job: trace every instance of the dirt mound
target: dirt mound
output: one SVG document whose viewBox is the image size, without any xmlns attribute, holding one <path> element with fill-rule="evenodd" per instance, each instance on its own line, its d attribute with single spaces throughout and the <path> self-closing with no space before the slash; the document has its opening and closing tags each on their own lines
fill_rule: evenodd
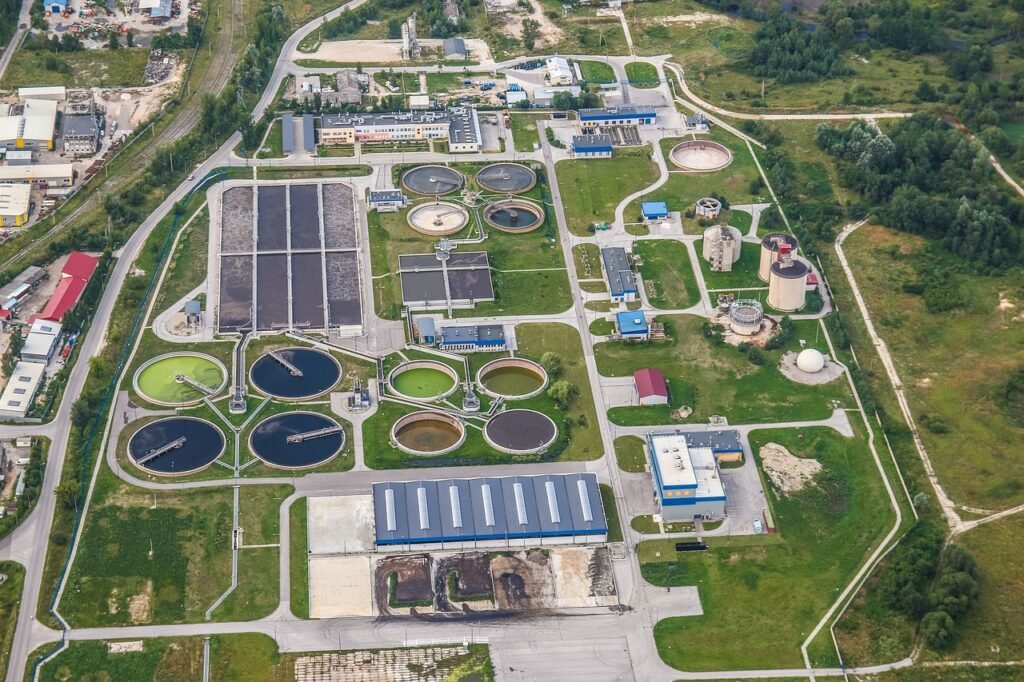
<svg viewBox="0 0 1024 682">
<path fill-rule="evenodd" d="M 797 457 L 791 453 L 784 447 L 775 443 L 768 443 L 761 447 L 759 453 L 764 471 L 780 494 L 787 494 L 801 490 L 807 485 L 812 483 L 815 475 L 821 470 L 822 466 L 817 460 Z"/>
</svg>

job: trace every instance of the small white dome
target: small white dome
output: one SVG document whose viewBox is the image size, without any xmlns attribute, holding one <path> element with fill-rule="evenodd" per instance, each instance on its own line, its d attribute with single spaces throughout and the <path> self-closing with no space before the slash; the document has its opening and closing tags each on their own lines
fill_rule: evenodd
<svg viewBox="0 0 1024 682">
<path fill-rule="evenodd" d="M 799 369 L 808 373 L 816 373 L 822 370 L 825 364 L 825 358 L 821 352 L 811 347 L 800 352 L 796 360 L 796 364 Z"/>
</svg>

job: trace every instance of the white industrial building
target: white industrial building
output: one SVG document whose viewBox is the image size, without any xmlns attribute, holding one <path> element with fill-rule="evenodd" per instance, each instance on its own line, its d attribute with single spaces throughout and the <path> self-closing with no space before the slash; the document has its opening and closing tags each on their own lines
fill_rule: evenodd
<svg viewBox="0 0 1024 682">
<path fill-rule="evenodd" d="M 37 319 L 32 325 L 29 333 L 25 339 L 21 354 L 21 360 L 28 362 L 35 362 L 47 365 L 56 351 L 59 343 L 62 327 L 60 323 L 47 320 Z"/>
<path fill-rule="evenodd" d="M 19 101 L 23 103 L 30 99 L 43 100 L 51 100 L 57 102 L 61 102 L 66 100 L 66 86 L 40 86 L 38 87 L 20 87 L 18 90 Z"/>
<path fill-rule="evenodd" d="M 719 519 L 724 517 L 726 495 L 718 465 L 713 443 L 708 443 L 709 447 L 692 447 L 686 433 L 674 433 L 648 434 L 647 439 L 656 494 L 664 521 L 691 521 L 696 518 Z"/>
<path fill-rule="evenodd" d="M 18 184 L 9 183 L 0 185 L 0 223 L 3 227 L 22 226 L 28 221 L 29 214 L 31 187 L 26 184 Z"/>
<path fill-rule="evenodd" d="M 17 363 L 8 382 L 0 396 L 0 419 L 24 418 L 36 396 L 45 374 L 45 366 L 39 363 L 22 361 Z"/>
<path fill-rule="evenodd" d="M 546 60 L 545 67 L 547 72 L 548 80 L 551 85 L 571 85 L 574 80 L 574 72 L 567 59 L 560 57 L 551 57 Z"/>
<path fill-rule="evenodd" d="M 40 187 L 70 187 L 73 183 L 74 172 L 72 164 L 40 164 L 32 165 L 0 166 L 0 184 L 11 183 L 23 183 Z"/>
<path fill-rule="evenodd" d="M 0 147 L 11 149 L 52 150 L 54 146 L 54 131 L 57 114 L 57 102 L 52 100 L 28 99 L 24 103 L 21 114 L 0 117 Z"/>
</svg>

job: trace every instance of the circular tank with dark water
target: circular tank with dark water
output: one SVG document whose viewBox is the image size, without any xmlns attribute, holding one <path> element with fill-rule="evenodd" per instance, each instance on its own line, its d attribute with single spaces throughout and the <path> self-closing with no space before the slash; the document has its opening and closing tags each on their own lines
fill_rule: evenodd
<svg viewBox="0 0 1024 682">
<path fill-rule="evenodd" d="M 287 400 L 297 400 L 315 397 L 332 389 L 340 380 L 342 368 L 339 362 L 330 354 L 312 348 L 293 347 L 289 348 L 276 349 L 259 357 L 250 369 L 250 379 L 257 389 L 264 394 Z"/>
<path fill-rule="evenodd" d="M 288 412 L 270 417 L 259 423 L 249 435 L 250 452 L 271 467 L 290 469 L 302 469 L 319 465 L 335 457 L 345 445 L 345 432 L 336 421 L 324 415 L 311 412 Z"/>
<path fill-rule="evenodd" d="M 528 191 L 534 187 L 537 181 L 536 173 L 528 167 L 520 164 L 512 163 L 495 163 L 485 167 L 477 173 L 476 180 L 479 185 L 488 190 L 495 192 L 516 194 Z"/>
<path fill-rule="evenodd" d="M 525 358 L 501 358 L 484 364 L 477 373 L 477 383 L 484 392 L 494 397 L 501 397 L 507 399 L 524 399 L 537 395 L 546 387 L 548 379 L 546 371 L 541 365 Z"/>
<path fill-rule="evenodd" d="M 460 447 L 465 439 L 465 429 L 460 420 L 446 413 L 438 411 L 422 411 L 408 414 L 398 419 L 392 427 L 391 440 L 401 449 L 412 454 L 425 455 L 435 455 L 444 454 Z"/>
<path fill-rule="evenodd" d="M 405 397 L 423 401 L 433 401 L 443 399 L 455 391 L 459 382 L 459 375 L 448 365 L 439 361 L 427 360 L 415 360 L 400 364 L 391 371 L 388 378 L 388 383 L 395 392 Z"/>
<path fill-rule="evenodd" d="M 528 454 L 540 452 L 552 444 L 557 437 L 557 426 L 548 416 L 534 410 L 514 409 L 500 413 L 488 421 L 484 429 L 485 440 L 495 449 L 515 454 Z"/>
<path fill-rule="evenodd" d="M 128 443 L 128 455 L 135 465 L 148 472 L 161 475 L 183 475 L 205 469 L 223 454 L 226 442 L 220 430 L 209 421 L 191 417 L 170 417 L 149 423 L 133 434 Z"/>
<path fill-rule="evenodd" d="M 544 220 L 544 212 L 542 207 L 534 202 L 521 199 L 507 199 L 491 203 L 484 210 L 484 219 L 489 225 L 503 231 L 511 233 L 522 233 L 532 231 L 540 227 Z"/>
<path fill-rule="evenodd" d="M 465 179 L 463 175 L 448 167 L 437 165 L 425 165 L 413 168 L 405 172 L 401 178 L 401 184 L 411 191 L 423 195 L 445 195 L 456 191 L 463 187 Z"/>
</svg>

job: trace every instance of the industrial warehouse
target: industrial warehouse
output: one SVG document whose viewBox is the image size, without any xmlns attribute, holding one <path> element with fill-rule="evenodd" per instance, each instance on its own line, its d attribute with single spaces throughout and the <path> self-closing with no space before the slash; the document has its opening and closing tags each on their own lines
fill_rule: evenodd
<svg viewBox="0 0 1024 682">
<path fill-rule="evenodd" d="M 447 139 L 452 153 L 481 151 L 481 135 L 479 119 L 475 109 L 458 107 L 442 111 L 412 111 L 404 113 L 323 115 L 319 132 L 319 143 L 325 145 L 350 144 L 358 142 L 408 141 L 440 139 Z"/>
<path fill-rule="evenodd" d="M 554 544 L 600 543 L 607 540 L 608 527 L 595 474 L 583 473 L 416 481 L 374 484 L 373 490 L 376 542 L 378 548 L 414 550 L 419 549 L 463 549 Z"/>
<path fill-rule="evenodd" d="M 713 432 L 671 433 L 651 433 L 646 437 L 656 495 L 663 519 L 670 521 L 690 521 L 696 519 L 720 519 L 724 517 L 727 492 L 723 484 L 718 461 L 736 461 L 743 453 L 738 432 L 731 430 Z"/>
<path fill-rule="evenodd" d="M 220 221 L 219 253 L 211 255 L 211 263 L 219 264 L 218 326 L 221 332 L 304 330 L 330 330 L 346 335 L 358 334 L 362 324 L 354 190 L 349 184 L 338 182 L 325 182 L 314 184 L 234 184 L 219 195 L 221 203 L 220 211 L 210 211 Z M 211 239 L 211 250 L 217 247 L 217 240 Z"/>
</svg>

